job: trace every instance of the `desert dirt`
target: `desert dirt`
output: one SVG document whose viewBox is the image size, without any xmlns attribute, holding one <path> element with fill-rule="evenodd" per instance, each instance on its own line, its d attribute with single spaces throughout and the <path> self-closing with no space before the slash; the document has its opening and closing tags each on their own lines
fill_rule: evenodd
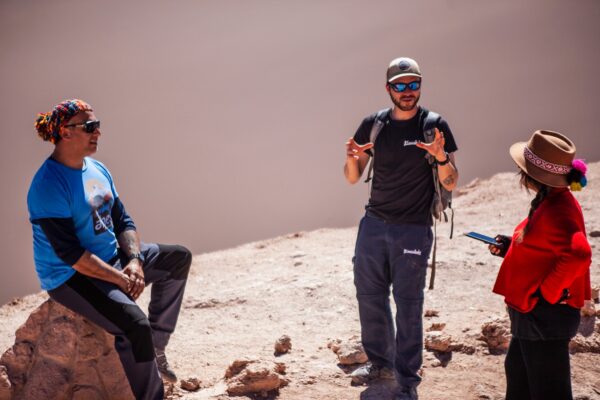
<svg viewBox="0 0 600 400">
<path fill-rule="evenodd" d="M 368 386 L 351 386 L 349 375 L 353 368 L 338 365 L 337 357 L 326 345 L 335 338 L 344 341 L 360 334 L 351 262 L 357 228 L 299 232 L 226 250 L 195 256 L 177 329 L 167 350 L 168 357 L 180 378 L 197 378 L 202 382 L 200 391 L 188 392 L 177 385 L 171 389 L 170 397 L 186 399 L 231 399 L 225 393 L 224 372 L 235 359 L 250 358 L 286 363 L 289 384 L 266 398 L 290 399 L 373 400 L 392 400 L 389 387 L 383 384 Z M 443 332 L 475 349 L 473 354 L 458 352 L 440 354 L 424 350 L 423 381 L 418 389 L 422 400 L 471 399 L 502 399 L 505 387 L 503 364 L 504 355 L 490 355 L 485 344 L 478 340 L 484 321 L 506 315 L 503 299 L 491 291 L 501 260 L 489 254 L 485 245 L 462 236 L 464 232 L 475 231 L 493 236 L 498 233 L 510 234 L 516 224 L 526 216 L 531 196 L 519 188 L 516 173 L 501 173 L 488 180 L 476 180 L 457 190 L 453 204 L 455 211 L 454 239 L 449 239 L 449 224 L 438 225 L 438 259 L 435 290 L 426 290 L 424 309 L 437 311 L 439 316 L 423 318 L 425 330 L 435 323 L 446 323 Z M 574 396 L 579 399 L 600 399 L 600 353 L 577 353 L 572 355 L 572 377 Z M 48 297 L 43 293 L 14 300 L 0 308 L 0 352 L 14 344 L 14 332 L 26 319 L 30 312 Z M 588 234 L 600 231 L 600 213 L 596 207 L 599 196 L 600 163 L 590 164 L 588 187 L 575 194 L 583 208 Z M 274 343 L 284 334 L 291 338 L 292 348 L 287 354 L 274 356 Z M 593 287 L 600 284 L 598 261 L 594 258 L 591 269 Z M 594 252 L 600 247 L 600 237 L 588 237 Z M 140 301 L 145 307 L 150 292 L 146 289 Z"/>
</svg>

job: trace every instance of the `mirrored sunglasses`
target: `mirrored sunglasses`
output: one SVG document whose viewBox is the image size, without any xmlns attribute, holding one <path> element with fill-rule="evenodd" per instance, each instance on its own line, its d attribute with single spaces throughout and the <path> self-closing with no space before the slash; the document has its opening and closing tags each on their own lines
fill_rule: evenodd
<svg viewBox="0 0 600 400">
<path fill-rule="evenodd" d="M 407 90 L 407 88 L 413 91 L 419 90 L 421 82 L 419 81 L 411 81 L 413 82 L 405 83 L 389 83 L 390 87 L 396 92 L 403 92 Z"/>
</svg>

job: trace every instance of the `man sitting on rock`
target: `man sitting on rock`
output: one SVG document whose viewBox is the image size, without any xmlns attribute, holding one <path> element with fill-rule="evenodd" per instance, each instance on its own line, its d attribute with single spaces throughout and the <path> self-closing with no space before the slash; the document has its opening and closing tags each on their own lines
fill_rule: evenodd
<svg viewBox="0 0 600 400">
<path fill-rule="evenodd" d="M 170 369 L 164 351 L 177 321 L 192 257 L 190 252 L 183 246 L 141 243 L 134 224 L 119 197 L 109 171 L 102 163 L 89 157 L 96 152 L 101 134 L 100 125 L 89 104 L 77 99 L 61 102 L 50 112 L 38 115 L 35 125 L 39 137 L 56 145 L 53 152 L 44 162 L 33 178 L 27 200 L 33 231 L 35 265 L 42 289 L 46 290 L 51 298 L 83 316 L 115 336 L 115 345 L 133 393 L 137 399 L 163 399 L 164 391 L 161 376 L 170 381 L 176 381 L 175 373 Z M 153 284 L 147 318 L 135 301 L 149 283 Z"/>
</svg>

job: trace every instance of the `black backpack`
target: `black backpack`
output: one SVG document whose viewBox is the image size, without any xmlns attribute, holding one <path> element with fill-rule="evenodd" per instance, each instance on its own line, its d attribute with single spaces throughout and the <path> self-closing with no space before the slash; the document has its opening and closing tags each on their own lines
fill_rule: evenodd
<svg viewBox="0 0 600 400">
<path fill-rule="evenodd" d="M 434 194 L 431 209 L 431 213 L 434 219 L 434 240 L 432 254 L 432 271 L 430 281 L 429 289 L 433 289 L 435 276 L 436 252 L 437 243 L 436 236 L 436 230 L 437 220 L 447 222 L 449 221 L 446 209 L 451 213 L 450 222 L 451 222 L 450 235 L 451 240 L 453 236 L 453 226 L 454 212 L 451 205 L 452 201 L 452 192 L 445 189 L 439 180 L 437 168 L 437 164 L 434 159 L 435 158 L 425 151 L 425 157 L 430 165 L 432 170 L 434 186 Z M 427 144 L 431 142 L 435 139 L 435 128 L 439 123 L 441 116 L 435 112 L 424 109 L 424 116 L 421 124 L 424 140 Z M 370 142 L 374 144 L 379 134 L 383 128 L 389 121 L 389 116 L 391 112 L 391 108 L 387 108 L 378 111 L 370 133 Z M 371 158 L 369 164 L 367 177 L 365 182 L 369 183 L 372 179 L 375 153 L 375 145 L 371 149 Z"/>
</svg>

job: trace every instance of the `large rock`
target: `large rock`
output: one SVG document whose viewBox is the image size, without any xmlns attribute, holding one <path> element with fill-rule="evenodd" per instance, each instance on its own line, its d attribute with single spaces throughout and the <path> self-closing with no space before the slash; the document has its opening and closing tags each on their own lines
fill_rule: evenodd
<svg viewBox="0 0 600 400">
<path fill-rule="evenodd" d="M 52 300 L 48 300 L 32 312 L 27 320 L 17 331 L 14 345 L 5 352 L 0 359 L 0 400 L 16 399 L 73 400 L 83 399 L 90 400 L 128 400 L 134 398 L 113 345 L 114 337 L 108 334 L 104 330 Z"/>
<path fill-rule="evenodd" d="M 284 377 L 286 366 L 282 363 L 276 363 L 258 360 L 241 359 L 243 360 L 235 360 L 228 368 L 225 374 L 228 395 L 237 395 L 260 394 L 266 396 L 268 392 L 275 391 L 288 384 L 288 380 Z"/>
</svg>

